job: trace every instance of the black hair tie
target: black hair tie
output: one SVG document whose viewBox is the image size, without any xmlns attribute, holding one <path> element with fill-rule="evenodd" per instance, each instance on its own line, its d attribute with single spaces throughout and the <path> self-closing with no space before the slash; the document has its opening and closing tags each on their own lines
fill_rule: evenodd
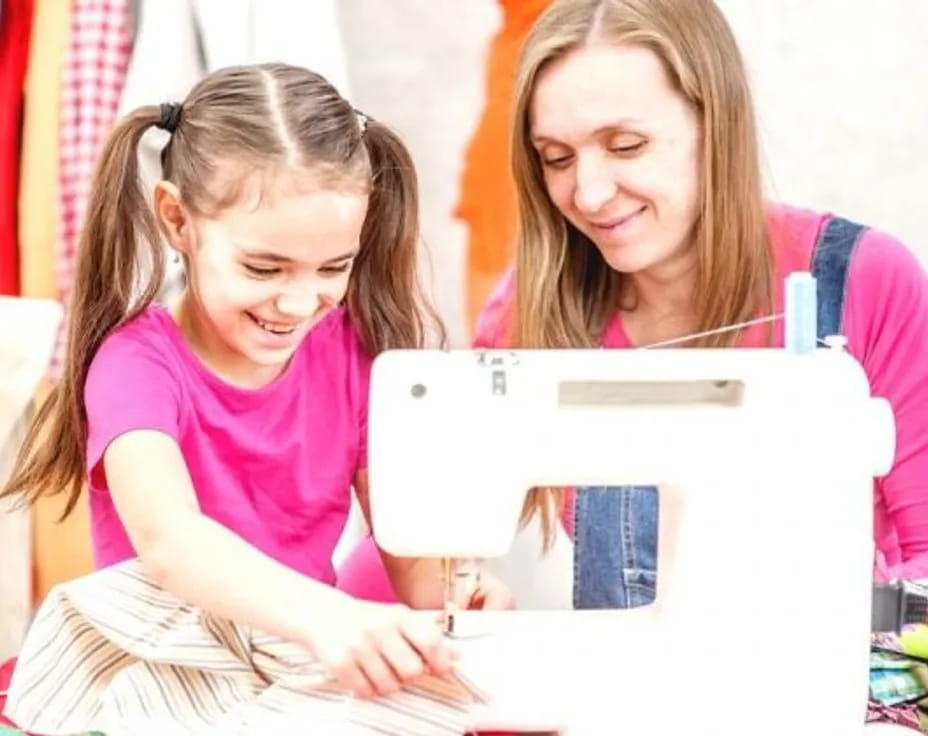
<svg viewBox="0 0 928 736">
<path fill-rule="evenodd" d="M 160 106 L 160 118 L 156 126 L 172 134 L 174 133 L 179 123 L 182 107 L 181 103 L 162 103 Z"/>
</svg>

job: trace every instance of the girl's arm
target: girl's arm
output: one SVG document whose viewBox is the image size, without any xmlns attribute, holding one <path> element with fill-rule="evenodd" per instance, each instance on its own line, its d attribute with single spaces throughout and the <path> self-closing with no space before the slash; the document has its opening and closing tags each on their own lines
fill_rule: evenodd
<svg viewBox="0 0 928 736">
<path fill-rule="evenodd" d="M 304 645 L 311 649 L 344 685 L 361 696 L 394 692 L 402 680 L 419 676 L 426 668 L 439 673 L 450 667 L 451 655 L 433 616 L 414 613 L 401 606 L 388 606 L 358 601 L 329 586 L 302 575 L 273 560 L 218 523 L 200 513 L 193 485 L 179 446 L 171 437 L 158 431 L 134 430 L 117 437 L 104 452 L 104 467 L 114 504 L 145 569 L 160 586 L 188 602 L 218 615 Z"/>
</svg>

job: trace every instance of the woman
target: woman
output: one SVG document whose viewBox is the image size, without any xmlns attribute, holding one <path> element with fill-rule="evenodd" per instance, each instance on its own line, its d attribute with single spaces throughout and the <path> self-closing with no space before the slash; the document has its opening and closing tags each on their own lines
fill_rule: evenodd
<svg viewBox="0 0 928 736">
<path fill-rule="evenodd" d="M 784 281 L 790 272 L 811 270 L 819 278 L 819 335 L 842 333 L 852 354 L 867 374 L 873 394 L 890 400 L 897 423 L 897 449 L 893 470 L 874 485 L 876 578 L 928 577 L 928 278 L 912 254 L 890 236 L 831 215 L 766 202 L 762 190 L 753 109 L 741 55 L 725 19 L 711 0 L 556 0 L 534 27 L 523 49 L 516 85 L 512 164 L 520 211 L 516 265 L 495 290 L 478 321 L 477 347 L 559 348 L 582 347 L 629 348 L 675 341 L 686 346 L 748 347 L 784 344 L 783 323 L 764 319 L 784 311 Z M 573 596 L 576 608 L 636 606 L 654 599 L 657 501 L 653 487 L 612 489 L 550 490 L 530 496 L 523 517 L 541 515 L 550 542 L 559 503 L 563 524 L 577 540 Z M 376 573 L 375 547 L 361 547 L 341 572 L 339 586 L 390 597 L 383 573 Z"/>
<path fill-rule="evenodd" d="M 928 278 L 912 254 L 892 237 L 831 215 L 765 202 L 762 191 L 753 108 L 741 56 L 726 20 L 711 0 L 559 0 L 538 20 L 523 49 L 517 81 L 513 139 L 513 170 L 521 212 L 516 266 L 498 286 L 479 319 L 476 345 L 530 348 L 588 347 L 627 348 L 675 341 L 688 346 L 758 346 L 783 344 L 783 324 L 762 319 L 783 312 L 785 278 L 791 272 L 812 270 L 819 278 L 819 331 L 846 335 L 849 352 L 863 365 L 874 395 L 889 399 L 897 421 L 897 451 L 893 470 L 875 484 L 876 577 L 928 577 Z M 625 488 L 618 492 L 592 488 L 568 496 L 553 490 L 531 498 L 525 513 L 550 516 L 551 501 L 562 502 L 569 531 L 600 538 L 583 548 L 615 551 L 608 558 L 577 559 L 573 604 L 582 607 L 636 606 L 653 600 L 656 568 L 656 495 L 653 488 Z"/>
<path fill-rule="evenodd" d="M 626 348 L 675 341 L 688 346 L 758 346 L 783 344 L 783 323 L 763 318 L 783 312 L 785 278 L 790 272 L 814 270 L 820 278 L 820 332 L 845 334 L 850 353 L 863 365 L 874 394 L 890 400 L 897 420 L 897 450 L 893 471 L 875 484 L 876 578 L 928 577 L 928 279 L 914 256 L 892 237 L 834 216 L 767 202 L 763 196 L 753 108 L 742 58 L 727 22 L 712 0 L 558 0 L 538 19 L 523 48 L 516 85 L 512 164 L 520 211 L 517 265 L 500 282 L 477 321 L 476 347 L 557 348 L 595 346 Z M 576 607 L 636 606 L 653 600 L 656 563 L 656 493 L 640 486 L 616 492 L 598 489 L 532 495 L 524 517 L 540 514 L 551 537 L 552 501 L 561 504 L 564 526 L 592 532 L 596 518 L 622 519 L 595 532 L 614 536 L 614 560 L 578 560 L 574 597 Z M 370 547 L 362 545 L 342 569 L 338 585 L 376 599 L 392 597 Z"/>
</svg>

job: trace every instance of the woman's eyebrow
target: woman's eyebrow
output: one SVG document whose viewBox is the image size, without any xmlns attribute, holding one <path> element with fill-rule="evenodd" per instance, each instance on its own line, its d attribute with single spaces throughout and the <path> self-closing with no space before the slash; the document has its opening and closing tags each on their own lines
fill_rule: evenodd
<svg viewBox="0 0 928 736">
<path fill-rule="evenodd" d="M 642 126 L 642 121 L 630 118 L 624 118 L 613 122 L 600 126 L 592 132 L 592 136 L 596 137 L 608 132 L 625 129 L 633 128 L 638 128 Z M 531 131 L 530 136 L 530 140 L 536 144 L 547 142 L 559 142 L 558 139 L 544 132 Z"/>
</svg>

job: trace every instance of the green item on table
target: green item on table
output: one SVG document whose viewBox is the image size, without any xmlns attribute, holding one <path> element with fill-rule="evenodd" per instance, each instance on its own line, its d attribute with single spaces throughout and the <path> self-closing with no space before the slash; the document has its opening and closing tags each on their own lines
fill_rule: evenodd
<svg viewBox="0 0 928 736">
<path fill-rule="evenodd" d="M 912 629 L 902 632 L 899 637 L 900 647 L 905 654 L 923 659 L 928 659 L 928 626 L 920 624 Z"/>
</svg>

